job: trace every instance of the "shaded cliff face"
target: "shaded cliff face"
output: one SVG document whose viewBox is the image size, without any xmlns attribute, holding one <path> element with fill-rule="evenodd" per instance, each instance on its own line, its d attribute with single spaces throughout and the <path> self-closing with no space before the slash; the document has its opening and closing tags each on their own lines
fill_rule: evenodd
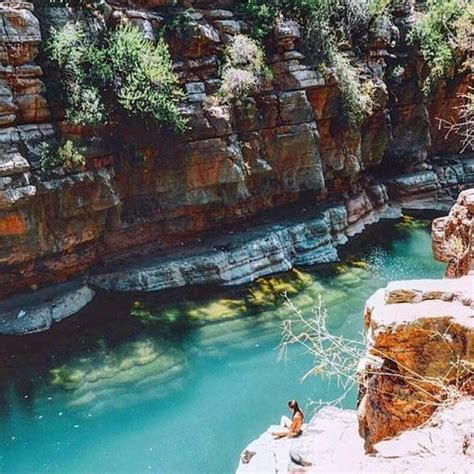
<svg viewBox="0 0 474 474">
<path fill-rule="evenodd" d="M 108 17 L 109 24 L 127 20 L 136 24 L 150 37 L 173 12 L 169 6 L 194 7 L 194 19 L 184 37 L 174 31 L 168 38 L 176 69 L 189 96 L 184 112 L 189 121 L 189 129 L 182 138 L 130 121 L 117 129 L 74 127 L 63 122 L 61 109 L 45 97 L 54 95 L 48 70 L 37 54 L 48 27 L 81 16 L 91 28 L 105 26 L 105 20 L 100 14 L 54 8 L 35 10 L 30 2 L 10 1 L 0 3 L 0 270 L 0 296 L 81 275 L 93 266 L 141 247 L 147 252 L 187 242 L 206 231 L 235 223 L 241 226 L 242 219 L 304 199 L 311 204 L 333 196 L 343 199 L 348 207 L 371 201 L 370 207 L 384 207 L 386 199 L 385 186 L 374 185 L 371 173 L 384 174 L 387 169 L 415 173 L 386 183 L 394 198 L 404 201 L 414 195 L 437 196 L 441 189 L 456 190 L 459 185 L 474 179 L 474 160 L 427 162 L 429 154 L 456 152 L 458 145 L 455 140 L 443 141 L 435 123 L 438 112 L 448 113 L 456 103 L 456 94 L 468 86 L 462 75 L 438 93 L 435 102 L 428 105 L 419 90 L 419 59 L 406 47 L 406 34 L 413 22 L 411 2 L 395 7 L 391 25 L 381 25 L 374 33 L 366 65 L 380 73 L 376 86 L 377 105 L 373 116 L 359 130 L 350 130 L 343 118 L 336 79 L 308 67 L 298 48 L 299 32 L 296 24 L 281 25 L 267 45 L 267 61 L 274 74 L 273 84 L 236 107 L 206 105 L 205 99 L 216 90 L 224 46 L 236 34 L 246 31 L 247 26 L 235 13 L 235 1 L 141 1 L 108 1 L 112 9 Z M 87 148 L 87 165 L 82 170 L 68 173 L 63 170 L 45 174 L 39 168 L 39 145 L 61 134 L 80 140 Z M 397 82 L 383 81 L 388 51 L 406 66 L 405 76 Z M 130 156 L 131 145 L 146 158 L 139 163 Z M 356 213 L 362 219 L 366 211 L 363 205 Z"/>
</svg>

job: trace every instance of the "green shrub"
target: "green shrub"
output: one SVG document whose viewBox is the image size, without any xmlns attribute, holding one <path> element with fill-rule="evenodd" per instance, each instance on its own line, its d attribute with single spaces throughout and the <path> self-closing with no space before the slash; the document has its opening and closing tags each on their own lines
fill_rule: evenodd
<svg viewBox="0 0 474 474">
<path fill-rule="evenodd" d="M 371 80 L 361 82 L 357 68 L 353 66 L 348 57 L 338 51 L 332 54 L 331 62 L 338 79 L 338 86 L 340 90 L 342 104 L 346 118 L 351 128 L 355 129 L 372 113 L 374 104 L 373 99 L 374 86 Z"/>
<path fill-rule="evenodd" d="M 358 70 L 353 64 L 347 55 L 340 51 L 340 45 L 345 44 L 351 46 L 354 52 L 362 52 L 367 45 L 370 29 L 377 19 L 387 14 L 389 0 L 275 0 L 271 1 L 257 0 L 247 0 L 242 10 L 251 26 L 254 36 L 267 36 L 279 15 L 297 21 L 301 28 L 302 35 L 301 46 L 308 60 L 315 66 L 325 65 L 334 69 L 339 81 L 343 110 L 351 127 L 357 127 L 371 112 L 373 107 L 371 82 L 361 83 Z"/>
<path fill-rule="evenodd" d="M 225 59 L 221 77 L 222 81 L 218 93 L 218 98 L 224 103 L 229 103 L 238 102 L 244 97 L 250 94 L 257 92 L 263 81 L 270 78 L 271 74 L 268 68 L 265 64 L 265 55 L 261 46 L 253 39 L 244 35 L 237 35 L 227 47 L 225 51 Z"/>
<path fill-rule="evenodd" d="M 424 81 L 423 90 L 427 95 L 433 92 L 440 82 L 448 78 L 455 67 L 459 65 L 464 51 L 468 50 L 474 17 L 472 4 L 465 0 L 428 0 L 426 7 L 426 12 L 419 24 L 412 32 L 410 36 L 411 43 L 419 44 L 421 53 L 429 68 L 429 72 Z"/>
<path fill-rule="evenodd" d="M 93 51 L 93 46 L 87 38 L 83 25 L 79 23 L 67 23 L 63 28 L 57 29 L 53 28 L 46 49 L 49 56 L 59 67 L 61 71 L 61 82 L 63 87 L 66 104 L 66 119 L 77 124 L 87 124 L 96 125 L 101 123 L 106 117 L 105 111 L 97 83 L 93 79 L 91 73 L 91 58 Z"/>
<path fill-rule="evenodd" d="M 249 22 L 251 27 L 250 35 L 257 40 L 262 40 L 266 38 L 272 30 L 277 17 L 278 11 L 277 7 L 274 2 L 270 2 L 266 0 L 244 0 L 240 5 L 240 13 L 246 18 L 250 20 Z"/>
<path fill-rule="evenodd" d="M 104 34 L 102 38 L 88 38 L 81 23 L 69 23 L 59 30 L 53 29 L 47 47 L 50 58 L 59 66 L 66 100 L 66 118 L 75 123 L 97 125 L 108 118 L 103 99 L 111 96 L 118 108 L 131 116 L 137 116 L 146 121 L 150 120 L 180 132 L 185 129 L 185 123 L 179 111 L 179 104 L 184 96 L 172 67 L 172 63 L 166 43 L 161 38 L 156 45 L 145 38 L 143 34 L 136 26 L 124 25 Z"/>
<path fill-rule="evenodd" d="M 40 166 L 43 171 L 56 168 L 61 167 L 67 170 L 73 170 L 82 167 L 86 164 L 86 159 L 82 153 L 82 149 L 75 146 L 74 142 L 70 140 L 67 140 L 60 145 L 52 145 L 46 142 L 40 143 Z"/>
<path fill-rule="evenodd" d="M 182 11 L 176 11 L 174 15 L 165 16 L 163 26 L 164 30 L 170 32 L 176 32 L 182 34 L 186 34 L 193 26 L 197 24 L 192 14 L 196 12 L 191 8 L 187 8 L 186 10 Z"/>
<path fill-rule="evenodd" d="M 144 119 L 151 118 L 158 123 L 165 124 L 178 131 L 184 131 L 185 125 L 178 108 L 179 102 L 184 98 L 184 94 L 179 87 L 178 80 L 174 73 L 167 45 L 162 38 L 155 44 L 145 38 L 138 28 L 127 24 L 116 29 L 107 37 L 106 48 L 111 69 L 104 75 L 107 80 L 112 82 L 119 104 L 128 112 L 133 115 L 138 115 Z"/>
</svg>

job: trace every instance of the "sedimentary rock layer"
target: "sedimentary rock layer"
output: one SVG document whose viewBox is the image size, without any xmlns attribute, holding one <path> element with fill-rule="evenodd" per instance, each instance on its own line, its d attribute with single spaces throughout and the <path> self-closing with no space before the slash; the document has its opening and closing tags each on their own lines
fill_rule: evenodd
<svg viewBox="0 0 474 474">
<path fill-rule="evenodd" d="M 279 23 L 265 46 L 274 81 L 235 107 L 211 104 L 208 99 L 216 92 L 225 46 L 236 34 L 248 32 L 248 26 L 236 10 L 236 1 L 110 1 L 107 15 L 85 9 L 65 9 L 40 2 L 37 11 L 30 2 L 10 1 L 0 3 L 0 297 L 74 278 L 113 257 L 136 253 L 144 245 L 155 250 L 193 242 L 203 234 L 253 217 L 305 199 L 311 207 L 327 199 L 349 199 L 368 189 L 374 172 L 382 182 L 388 172 L 405 175 L 387 181 L 389 194 L 406 205 L 413 195 L 425 205 L 450 196 L 474 178 L 472 159 L 445 159 L 458 150 L 455 137 L 443 142 L 444 131 L 436 128 L 436 116 L 455 113 L 457 93 L 465 91 L 469 83 L 463 74 L 438 91 L 434 104 L 426 100 L 420 90 L 419 57 L 408 48 L 405 38 L 414 21 L 411 1 L 397 2 L 388 21 L 372 31 L 367 60 L 374 77 L 375 103 L 373 116 L 355 130 L 349 128 L 342 108 L 337 79 L 331 70 L 326 75 L 309 66 L 298 48 L 300 37 L 299 26 L 292 22 Z M 151 39 L 181 8 L 195 7 L 184 38 L 178 30 L 166 34 L 176 70 L 189 98 L 182 108 L 190 126 L 184 136 L 169 136 L 156 127 L 147 128 L 131 119 L 117 129 L 108 127 L 77 127 L 65 122 L 61 105 L 46 99 L 51 96 L 53 72 L 38 51 L 51 26 L 59 26 L 68 20 L 81 20 L 93 32 L 120 22 L 134 23 Z M 56 143 L 61 137 L 72 139 L 85 148 L 87 163 L 83 169 L 43 172 L 39 165 L 41 143 Z M 395 82 L 386 75 L 388 51 L 392 62 L 403 62 L 405 73 Z M 373 203 L 381 197 L 369 196 Z"/>
<path fill-rule="evenodd" d="M 295 208 L 280 214 L 278 223 L 254 223 L 249 230 L 219 232 L 194 242 L 193 246 L 181 246 L 170 249 L 165 253 L 150 254 L 108 264 L 81 279 L 82 284 L 114 291 L 154 291 L 188 285 L 235 285 L 251 282 L 261 276 L 289 270 L 294 266 L 333 262 L 338 259 L 336 247 L 347 242 L 348 238 L 363 231 L 367 225 L 377 222 L 381 217 L 399 217 L 399 210 L 390 208 L 386 205 L 386 195 L 383 187 L 372 187 L 343 202 L 328 204 L 312 210 L 299 208 L 300 217 L 295 217 Z M 50 324 L 79 310 L 92 298 L 93 293 L 91 289 L 88 299 L 83 298 L 86 286 L 80 288 L 80 298 L 71 298 L 71 289 L 68 285 L 60 284 L 28 294 L 23 303 L 23 294 L 0 302 L 0 333 L 23 334 L 49 328 Z M 50 317 L 51 310 L 44 301 L 49 301 L 54 308 L 55 317 Z M 68 304 L 55 304 L 56 300 L 64 301 Z M 374 202 L 369 196 L 378 196 Z"/>
</svg>

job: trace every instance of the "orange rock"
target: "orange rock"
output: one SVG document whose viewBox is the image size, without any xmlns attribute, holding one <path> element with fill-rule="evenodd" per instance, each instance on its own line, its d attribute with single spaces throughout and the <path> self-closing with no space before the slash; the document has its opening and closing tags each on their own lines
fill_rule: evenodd
<svg viewBox="0 0 474 474">
<path fill-rule="evenodd" d="M 20 214 L 16 213 L 12 213 L 0 218 L 0 236 L 17 235 L 26 233 L 27 229 L 27 225 L 24 219 Z"/>
</svg>

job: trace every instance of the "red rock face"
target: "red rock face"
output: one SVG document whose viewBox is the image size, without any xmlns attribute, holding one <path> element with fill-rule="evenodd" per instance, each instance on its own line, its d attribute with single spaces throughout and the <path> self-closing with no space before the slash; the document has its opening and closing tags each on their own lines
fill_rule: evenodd
<svg viewBox="0 0 474 474">
<path fill-rule="evenodd" d="M 0 257 L 0 297 L 34 286 L 60 281 L 81 274 L 94 265 L 128 253 L 172 246 L 198 239 L 203 232 L 242 223 L 244 219 L 305 199 L 314 205 L 328 196 L 345 199 L 349 193 L 365 196 L 376 188 L 367 183 L 367 177 L 383 160 L 410 171 L 411 162 L 424 163 L 433 140 L 441 151 L 439 133 L 430 125 L 431 113 L 425 106 L 413 76 L 404 80 L 395 92 L 380 79 L 376 81 L 376 107 L 373 115 L 357 130 L 350 130 L 341 110 L 340 96 L 334 76 L 325 76 L 307 66 L 304 56 L 297 50 L 299 27 L 291 21 L 278 26 L 266 56 L 275 79 L 256 95 L 231 108 L 204 102 L 216 90 L 223 49 L 231 37 L 246 30 L 246 26 L 234 13 L 235 1 L 179 1 L 179 5 L 196 7 L 192 31 L 185 38 L 174 32 L 169 39 L 177 71 L 189 98 L 183 114 L 189 119 L 189 129 L 183 137 L 170 136 L 155 128 L 147 128 L 131 119 L 119 129 L 78 127 L 62 122 L 61 111 L 52 111 L 45 97 L 45 84 L 50 85 L 37 58 L 41 36 L 39 15 L 28 2 L 0 2 Z M 39 171 L 39 145 L 57 136 L 59 130 L 63 136 L 79 139 L 86 146 L 87 164 L 84 170 L 46 174 Z M 176 2 L 133 0 L 116 2 L 109 21 L 130 20 L 152 36 L 154 28 L 161 28 L 167 6 Z M 379 68 L 393 32 L 389 24 L 380 24 L 370 54 L 373 67 Z M 369 208 L 370 199 L 349 200 L 354 224 Z M 438 98 L 437 109 L 446 111 L 453 105 L 454 89 Z M 404 8 L 397 13 L 398 22 L 407 22 L 410 12 Z M 370 196 L 372 202 L 384 203 L 384 197 Z M 464 88 L 460 79 L 456 91 Z"/>
<path fill-rule="evenodd" d="M 416 280 L 390 283 L 387 288 L 379 290 L 368 300 L 364 317 L 368 333 L 367 355 L 360 363 L 359 407 L 358 411 L 360 435 L 364 438 L 367 451 L 372 451 L 375 444 L 421 425 L 427 421 L 435 411 L 448 401 L 454 402 L 457 397 L 474 394 L 472 367 L 474 360 L 474 332 L 471 321 L 473 313 L 473 277 L 466 277 L 456 280 Z"/>
<path fill-rule="evenodd" d="M 434 153 L 444 153 L 448 152 L 455 153 L 459 151 L 459 140 L 455 133 L 448 133 L 448 126 L 446 122 L 451 123 L 456 123 L 459 118 L 459 109 L 463 104 L 464 98 L 461 96 L 468 93 L 470 87 L 472 87 L 472 78 L 467 74 L 462 74 L 457 77 L 447 85 L 440 88 L 437 94 L 431 102 L 429 107 L 430 125 L 430 129 L 432 140 L 432 149 Z"/>
</svg>

